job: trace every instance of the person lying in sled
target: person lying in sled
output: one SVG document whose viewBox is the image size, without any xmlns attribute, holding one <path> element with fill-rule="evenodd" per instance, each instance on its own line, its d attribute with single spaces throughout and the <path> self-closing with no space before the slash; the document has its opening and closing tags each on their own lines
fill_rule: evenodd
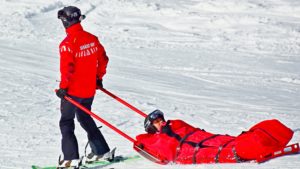
<svg viewBox="0 0 300 169">
<path fill-rule="evenodd" d="M 276 151 L 286 146 L 293 136 L 293 131 L 277 120 L 266 120 L 259 123 L 237 136 L 232 136 L 225 134 L 214 134 L 199 128 L 194 127 L 181 120 L 170 120 L 166 121 L 163 114 L 160 110 L 155 110 L 146 117 L 144 124 L 145 130 L 148 134 L 141 134 L 136 137 L 136 144 L 152 155 L 165 161 L 181 164 L 215 163 L 232 163 L 258 159 L 257 158 L 262 155 L 266 155 L 274 151 Z"/>
</svg>

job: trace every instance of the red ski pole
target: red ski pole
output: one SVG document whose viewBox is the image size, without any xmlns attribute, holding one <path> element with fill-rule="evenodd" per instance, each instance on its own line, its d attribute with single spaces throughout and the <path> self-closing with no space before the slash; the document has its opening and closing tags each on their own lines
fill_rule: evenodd
<svg viewBox="0 0 300 169">
<path fill-rule="evenodd" d="M 64 99 L 65 99 L 76 106 L 77 107 L 86 113 L 90 115 L 108 127 L 115 131 L 119 134 L 121 135 L 133 143 L 134 143 L 137 141 L 135 140 L 123 132 L 106 121 L 100 117 L 83 106 L 71 98 L 67 96 L 65 96 Z M 57 91 L 56 89 L 55 92 Z"/>
<path fill-rule="evenodd" d="M 145 150 L 137 144 L 137 141 L 117 128 L 112 125 L 100 117 L 83 106 L 68 96 L 64 96 L 64 100 L 65 99 L 86 113 L 90 115 L 107 126 L 133 143 L 134 150 L 144 157 L 156 163 L 161 164 L 166 164 L 170 161 L 165 160 L 164 158 L 155 156 L 156 155 L 151 154 L 146 150 Z M 57 92 L 57 89 L 54 91 Z"/>
<path fill-rule="evenodd" d="M 147 114 L 146 114 L 140 110 L 130 104 L 117 96 L 109 91 L 103 88 L 99 88 L 101 91 L 113 98 L 122 104 L 126 106 L 132 110 L 136 112 L 144 117 L 147 117 Z"/>
</svg>

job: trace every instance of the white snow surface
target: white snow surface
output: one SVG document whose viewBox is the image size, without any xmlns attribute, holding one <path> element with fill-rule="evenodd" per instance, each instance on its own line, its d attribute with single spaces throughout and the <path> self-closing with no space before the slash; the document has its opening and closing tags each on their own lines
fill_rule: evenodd
<svg viewBox="0 0 300 169">
<path fill-rule="evenodd" d="M 59 73 L 59 62 L 58 45 L 65 36 L 64 28 L 57 18 L 57 11 L 65 6 L 72 5 L 79 7 L 87 17 L 82 23 L 85 30 L 97 35 L 105 47 L 110 60 L 104 80 L 104 86 L 111 91 L 146 113 L 160 108 L 168 119 L 182 119 L 193 125 L 215 133 L 237 135 L 260 121 L 268 119 L 278 119 L 295 131 L 291 144 L 300 141 L 300 0 L 150 0 L 59 0 L 45 1 L 23 0 L 0 0 L 0 96 L 0 169 L 30 168 L 33 163 L 42 166 L 55 165 L 61 152 L 60 145 L 61 138 L 58 123 L 60 116 L 59 106 L 60 102 L 53 91 L 58 87 Z M 144 132 L 143 127 L 143 118 L 98 90 L 97 92 L 92 111 L 133 137 Z M 300 154 L 274 159 L 265 163 L 186 165 L 173 165 L 161 166 L 144 159 L 131 162 L 114 164 L 105 168 L 140 169 L 179 168 L 298 168 L 300 164 Z M 110 147 L 117 147 L 117 154 L 126 155 L 136 155 L 131 143 L 105 126 L 101 129 Z M 76 121 L 76 132 L 82 156 L 87 140 L 85 132 Z"/>
</svg>

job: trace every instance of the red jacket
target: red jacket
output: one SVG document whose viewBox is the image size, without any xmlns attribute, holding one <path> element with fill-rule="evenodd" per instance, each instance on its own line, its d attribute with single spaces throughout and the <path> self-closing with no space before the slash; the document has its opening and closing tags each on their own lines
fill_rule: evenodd
<svg viewBox="0 0 300 169">
<path fill-rule="evenodd" d="M 61 43 L 59 47 L 60 51 L 60 67 L 61 77 L 60 88 L 67 89 L 69 95 L 70 95 L 82 98 L 87 98 L 95 96 L 96 84 L 96 78 L 102 79 L 105 74 L 108 61 L 104 47 L 100 43 L 97 37 L 83 30 L 82 26 L 78 23 L 66 29 L 67 36 Z"/>
<path fill-rule="evenodd" d="M 257 124 L 248 131 L 236 137 L 225 135 L 216 135 L 194 127 L 180 120 L 169 120 L 168 124 L 172 132 L 165 132 L 163 128 L 160 133 L 152 134 L 141 134 L 136 137 L 137 141 L 136 145 L 140 145 L 146 151 L 157 158 L 166 161 L 183 164 L 202 163 L 231 163 L 238 162 L 241 160 L 252 160 L 257 159 L 260 155 L 264 155 L 284 147 L 292 137 L 293 131 L 285 126 L 277 120 L 267 120 Z"/>
</svg>

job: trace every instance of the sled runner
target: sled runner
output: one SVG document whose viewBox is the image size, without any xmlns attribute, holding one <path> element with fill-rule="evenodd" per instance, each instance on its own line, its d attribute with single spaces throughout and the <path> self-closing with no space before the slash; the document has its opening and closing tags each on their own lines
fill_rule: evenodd
<svg viewBox="0 0 300 169">
<path fill-rule="evenodd" d="M 262 163 L 271 159 L 282 156 L 291 154 L 295 154 L 299 153 L 299 143 L 294 143 L 296 144 L 289 145 L 284 148 L 277 151 L 271 153 L 264 156 L 260 156 L 256 161 L 258 163 Z"/>
</svg>

